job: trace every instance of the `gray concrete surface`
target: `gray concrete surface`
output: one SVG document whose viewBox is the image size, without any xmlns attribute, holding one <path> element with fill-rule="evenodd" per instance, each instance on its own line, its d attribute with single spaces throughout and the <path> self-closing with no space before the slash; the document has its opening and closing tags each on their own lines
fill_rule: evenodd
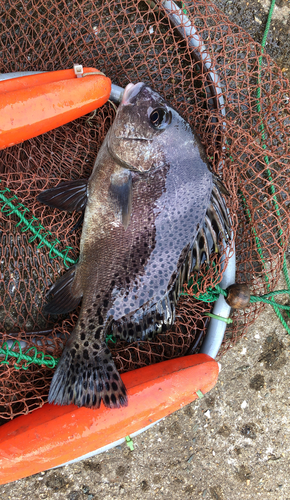
<svg viewBox="0 0 290 500">
<path fill-rule="evenodd" d="M 1 500 L 48 499 L 87 500 L 135 499 L 158 499 L 177 500 L 181 499 L 246 500 L 259 499 L 290 500 L 290 417 L 289 366 L 290 340 L 271 308 L 267 306 L 264 312 L 240 343 L 224 355 L 221 360 L 221 371 L 217 385 L 206 397 L 191 404 L 167 418 L 149 430 L 134 439 L 135 450 L 131 452 L 125 444 L 91 459 L 58 469 L 49 471 L 0 487 Z M 270 1 L 215 0 L 216 5 L 238 24 L 246 29 L 257 41 L 261 41 L 265 26 Z M 290 71 L 290 31 L 289 22 L 290 6 L 288 0 L 277 0 L 266 49 L 290 77 Z M 285 288 L 281 278 L 278 288 Z"/>
</svg>

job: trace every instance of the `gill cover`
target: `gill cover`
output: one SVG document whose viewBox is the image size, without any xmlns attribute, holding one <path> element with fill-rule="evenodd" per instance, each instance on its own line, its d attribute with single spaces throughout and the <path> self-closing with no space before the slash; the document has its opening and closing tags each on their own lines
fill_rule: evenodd
<svg viewBox="0 0 290 500">
<path fill-rule="evenodd" d="M 165 160 L 164 150 L 173 132 L 178 132 L 180 118 L 176 111 L 171 108 L 162 97 L 147 86 L 142 83 L 137 83 L 136 85 L 130 84 L 125 89 L 122 101 L 118 109 L 115 120 L 110 130 L 108 145 L 110 153 L 117 162 L 127 168 L 141 172 L 146 172 L 154 168 L 159 168 L 164 166 Z"/>
</svg>

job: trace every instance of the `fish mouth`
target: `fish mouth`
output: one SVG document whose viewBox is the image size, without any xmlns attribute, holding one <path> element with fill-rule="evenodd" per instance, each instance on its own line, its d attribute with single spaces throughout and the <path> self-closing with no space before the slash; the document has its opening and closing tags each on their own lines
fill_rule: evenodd
<svg viewBox="0 0 290 500">
<path fill-rule="evenodd" d="M 145 84 L 142 82 L 138 82 L 137 84 L 129 83 L 125 88 L 122 99 L 121 104 L 124 105 L 133 105 L 132 101 L 140 91 L 141 89 Z"/>
<path fill-rule="evenodd" d="M 149 139 L 145 137 L 141 137 L 127 136 L 116 136 L 116 138 L 124 140 L 128 140 L 141 141 L 152 142 L 153 139 Z"/>
</svg>

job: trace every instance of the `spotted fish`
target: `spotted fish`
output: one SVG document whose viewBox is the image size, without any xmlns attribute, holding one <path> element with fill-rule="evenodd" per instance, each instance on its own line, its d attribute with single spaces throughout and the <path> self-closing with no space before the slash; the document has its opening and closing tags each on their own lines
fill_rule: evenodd
<svg viewBox="0 0 290 500">
<path fill-rule="evenodd" d="M 114 121 L 100 149 L 89 180 L 77 180 L 63 183 L 40 194 L 37 200 L 50 206 L 69 211 L 84 211 L 79 261 L 51 287 L 53 298 L 45 307 L 46 313 L 57 314 L 70 312 L 82 301 L 79 319 L 65 347 L 50 387 L 49 402 L 98 408 L 102 400 L 107 407 L 118 407 L 127 405 L 126 389 L 121 379 L 105 341 L 107 334 L 112 332 L 121 338 L 130 340 L 151 338 L 155 332 L 167 329 L 175 321 L 175 309 L 184 281 L 188 279 L 193 269 L 198 269 L 203 261 L 209 261 L 212 251 L 217 252 L 220 234 L 227 240 L 230 232 L 230 225 L 220 183 L 211 173 L 202 145 L 186 121 L 157 93 L 142 82 L 126 87 Z"/>
</svg>

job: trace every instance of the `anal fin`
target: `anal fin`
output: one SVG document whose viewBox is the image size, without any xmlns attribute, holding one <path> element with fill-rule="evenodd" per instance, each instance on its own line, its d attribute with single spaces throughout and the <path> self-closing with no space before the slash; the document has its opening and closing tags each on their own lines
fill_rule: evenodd
<svg viewBox="0 0 290 500">
<path fill-rule="evenodd" d="M 133 342 L 137 340 L 144 341 L 150 339 L 151 341 L 155 334 L 163 332 L 169 329 L 174 324 L 175 318 L 175 304 L 171 293 L 167 292 L 159 301 L 150 303 L 143 306 L 136 310 L 133 314 L 125 316 L 118 320 L 112 323 L 112 332 L 114 336 L 129 342 Z"/>
<path fill-rule="evenodd" d="M 85 209 L 87 201 L 87 183 L 88 181 L 84 179 L 74 180 L 65 182 L 61 182 L 58 186 L 44 191 L 37 196 L 37 200 L 42 203 L 51 207 L 66 211 L 82 211 Z"/>
<path fill-rule="evenodd" d="M 50 288 L 49 293 L 53 293 L 53 299 L 49 303 L 45 305 L 44 312 L 51 314 L 62 314 L 67 313 L 75 309 L 79 303 L 82 297 L 81 291 L 77 289 L 78 287 L 72 285 L 75 279 L 76 266 L 72 266 L 65 274 L 58 279 L 54 285 Z"/>
</svg>

